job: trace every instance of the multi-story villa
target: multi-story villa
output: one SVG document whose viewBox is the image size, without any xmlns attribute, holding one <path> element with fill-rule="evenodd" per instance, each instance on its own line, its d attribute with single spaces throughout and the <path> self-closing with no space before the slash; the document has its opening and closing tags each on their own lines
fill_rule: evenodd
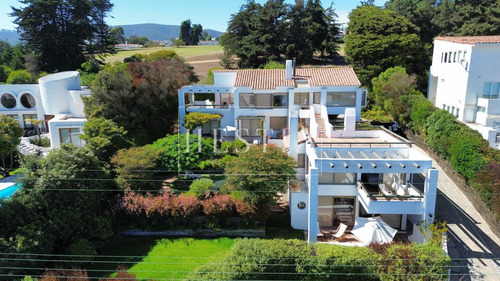
<svg viewBox="0 0 500 281">
<path fill-rule="evenodd" d="M 432 64 L 430 71 L 428 97 L 436 107 L 441 108 L 455 115 L 459 121 L 464 122 L 470 127 L 480 132 L 484 139 L 488 140 L 490 147 L 500 148 L 500 36 L 469 36 L 465 37 L 435 37 Z"/>
<path fill-rule="evenodd" d="M 80 80 L 80 74 L 76 71 L 68 71 L 45 76 L 39 79 L 39 84 L 14 84 L 0 85 L 0 114 L 9 116 L 15 119 L 26 131 L 26 135 L 30 136 L 34 135 L 35 124 L 31 120 L 39 120 L 44 121 L 39 125 L 42 132 L 49 136 L 51 143 L 51 148 L 59 148 L 62 143 L 71 143 L 78 146 L 82 145 L 79 135 L 83 130 L 83 126 L 86 121 L 82 96 L 90 96 L 90 90 L 81 87 Z M 34 153 L 37 149 L 24 138 L 20 151 L 26 153 Z"/>
<path fill-rule="evenodd" d="M 181 123 L 181 132 L 185 132 L 182 122 L 185 115 L 194 112 L 216 113 L 222 116 L 220 120 L 211 122 L 198 129 L 198 133 L 231 139 L 240 138 L 253 143 L 272 143 L 283 146 L 297 161 L 298 183 L 291 185 L 289 194 L 291 221 L 293 228 L 307 230 L 309 242 L 316 242 L 319 226 L 332 228 L 342 223 L 352 226 L 357 218 L 379 215 L 394 228 L 404 231 L 422 221 L 432 221 L 434 216 L 438 171 L 432 167 L 432 160 L 417 152 L 408 141 L 384 129 L 372 130 L 356 130 L 356 121 L 360 120 L 361 108 L 365 105 L 366 93 L 351 67 L 294 69 L 291 62 L 287 60 L 287 68 L 282 70 L 226 70 L 214 71 L 215 84 L 185 86 L 179 90 L 179 112 Z"/>
</svg>

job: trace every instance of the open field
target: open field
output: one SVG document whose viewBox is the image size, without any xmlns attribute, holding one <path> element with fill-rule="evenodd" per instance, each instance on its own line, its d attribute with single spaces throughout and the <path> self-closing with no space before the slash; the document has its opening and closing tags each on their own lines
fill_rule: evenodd
<svg viewBox="0 0 500 281">
<path fill-rule="evenodd" d="M 221 67 L 219 63 L 219 56 L 224 51 L 220 45 L 201 45 L 199 46 L 186 46 L 178 48 L 172 46 L 168 47 L 140 48 L 140 49 L 119 51 L 118 53 L 107 57 L 105 60 L 106 63 L 123 62 L 124 59 L 138 53 L 143 55 L 147 55 L 154 52 L 162 50 L 172 50 L 185 59 L 187 63 L 193 66 L 195 72 L 199 77 L 200 81 L 203 81 L 206 77 L 209 69 Z"/>
<path fill-rule="evenodd" d="M 131 56 L 138 53 L 143 55 L 147 55 L 153 52 L 164 50 L 172 50 L 182 57 L 184 57 L 188 62 L 192 57 L 201 56 L 211 56 L 215 58 L 220 54 L 222 54 L 222 47 L 219 45 L 205 45 L 201 46 L 186 46 L 178 48 L 172 46 L 170 47 L 163 47 L 143 48 L 131 50 L 126 50 L 120 51 L 116 54 L 106 57 L 105 61 L 106 63 L 123 62 L 123 59 Z"/>
</svg>

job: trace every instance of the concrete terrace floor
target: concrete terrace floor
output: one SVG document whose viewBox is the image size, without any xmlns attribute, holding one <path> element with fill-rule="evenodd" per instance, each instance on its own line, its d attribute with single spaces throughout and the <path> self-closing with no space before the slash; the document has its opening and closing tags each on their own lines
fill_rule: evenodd
<svg viewBox="0 0 500 281">
<path fill-rule="evenodd" d="M 438 191 L 436 206 L 436 210 L 439 215 L 448 222 L 448 252 L 452 260 L 451 276 L 450 280 L 457 280 L 461 281 L 474 280 L 500 280 L 500 239 L 493 233 L 488 225 L 482 217 L 476 210 L 468 199 L 463 193 L 443 171 L 437 163 L 433 160 L 433 166 L 439 170 Z M 428 155 L 415 145 L 413 147 L 425 155 Z"/>
</svg>

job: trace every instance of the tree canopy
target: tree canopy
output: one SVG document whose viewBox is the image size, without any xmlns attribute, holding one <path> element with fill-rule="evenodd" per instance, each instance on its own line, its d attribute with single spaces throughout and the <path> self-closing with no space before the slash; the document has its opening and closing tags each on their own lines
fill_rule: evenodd
<svg viewBox="0 0 500 281">
<path fill-rule="evenodd" d="M 404 17 L 399 15 L 394 12 L 370 5 L 362 5 L 353 10 L 349 16 L 350 22 L 349 21 L 348 33 L 345 37 L 345 49 L 347 61 L 352 64 L 362 84 L 371 88 L 371 79 L 377 76 L 388 68 L 398 66 L 404 67 L 409 75 L 414 74 L 421 77 L 422 86 L 419 88 L 424 88 L 423 84 L 427 83 L 426 72 L 430 63 L 429 51 L 430 45 L 421 44 L 418 32 L 418 28 Z"/>
<path fill-rule="evenodd" d="M 0 115 L 0 156 L 2 159 L 2 165 L 4 168 L 6 167 L 5 162 L 5 157 L 17 150 L 17 147 L 20 143 L 20 137 L 24 134 L 24 130 L 20 127 L 19 123 L 12 118 L 5 115 Z"/>
<path fill-rule="evenodd" d="M 260 68 L 270 61 L 281 61 L 283 56 L 290 59 L 296 58 L 299 63 L 308 63 L 312 61 L 314 52 L 319 52 L 323 55 L 332 58 L 337 56 L 337 46 L 335 37 L 339 30 L 335 23 L 336 15 L 332 7 L 325 11 L 319 0 L 308 0 L 306 4 L 301 0 L 297 0 L 295 5 L 285 4 L 283 0 L 269 0 L 263 5 L 250 1 L 243 5 L 238 13 L 232 15 L 227 31 L 222 37 L 220 42 L 226 55 L 236 55 L 239 59 L 238 64 L 240 68 Z"/>
<path fill-rule="evenodd" d="M 259 207 L 265 209 L 267 204 L 276 202 L 277 194 L 285 192 L 288 185 L 288 181 L 295 178 L 296 170 L 295 172 L 296 161 L 279 148 L 271 145 L 268 145 L 265 150 L 262 146 L 250 146 L 248 151 L 240 153 L 238 157 L 227 163 L 225 172 L 230 192 L 236 198 L 241 199 L 245 202 Z"/>
<path fill-rule="evenodd" d="M 23 171 L 21 179 L 22 188 L 11 197 L 1 201 L 0 216 L 2 223 L 0 230 L 0 249 L 2 253 L 35 254 L 68 253 L 81 238 L 91 248 L 112 236 L 111 220 L 104 214 L 113 193 L 108 192 L 116 189 L 105 164 L 99 161 L 87 147 L 77 148 L 73 146 L 64 146 L 60 149 L 54 150 L 45 157 L 39 158 L 31 156 L 22 159 L 22 165 Z M 11 274 L 20 273 L 24 275 L 28 275 L 38 268 L 44 268 L 47 263 L 42 259 L 21 259 L 0 259 L 0 274 Z"/>
<path fill-rule="evenodd" d="M 183 41 L 186 45 L 198 45 L 201 35 L 202 37 L 203 28 L 201 24 L 196 24 L 192 25 L 190 19 L 183 21 L 180 26 L 180 30 L 179 39 Z"/>
<path fill-rule="evenodd" d="M 27 49 L 37 55 L 38 61 L 42 70 L 50 72 L 78 69 L 83 62 L 99 60 L 101 55 L 114 52 L 114 39 L 109 32 L 109 28 L 105 22 L 105 18 L 111 10 L 113 6 L 109 0 L 19 0 L 23 6 L 18 8 L 12 7 L 13 11 L 10 15 L 15 18 L 14 23 L 18 25 L 18 30 L 21 36 L 21 40 L 25 42 Z"/>
<path fill-rule="evenodd" d="M 178 118 L 178 101 L 177 90 L 183 86 L 198 81 L 191 68 L 175 55 L 169 56 L 169 60 L 162 58 L 152 61 L 147 60 L 140 62 L 134 62 L 112 66 L 100 71 L 94 83 L 92 96 L 85 100 L 85 112 L 90 118 L 101 117 L 111 120 L 118 126 L 123 128 L 128 132 L 125 139 L 138 146 L 148 144 L 172 132 Z"/>
</svg>

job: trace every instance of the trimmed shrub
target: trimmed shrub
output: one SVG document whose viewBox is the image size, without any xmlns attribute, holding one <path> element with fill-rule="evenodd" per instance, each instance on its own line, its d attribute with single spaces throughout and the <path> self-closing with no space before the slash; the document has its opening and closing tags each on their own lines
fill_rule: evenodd
<svg viewBox="0 0 500 281">
<path fill-rule="evenodd" d="M 406 244 L 395 243 L 391 244 L 386 244 L 381 253 L 381 259 L 378 266 L 378 272 L 380 280 L 447 280 L 448 276 L 447 271 L 451 263 L 451 259 L 444 252 L 439 246 L 432 244 Z"/>
<path fill-rule="evenodd" d="M 452 141 L 449 149 L 450 159 L 450 163 L 452 167 L 467 179 L 472 179 L 475 175 L 476 171 L 481 170 L 486 165 L 486 161 L 483 155 L 488 145 L 479 133 L 470 129 L 464 125 L 462 125 L 463 127 L 458 134 L 455 134 Z"/>
<path fill-rule="evenodd" d="M 193 181 L 189 188 L 190 189 L 189 194 L 193 195 L 200 199 L 202 199 L 210 195 L 210 194 L 215 188 L 214 182 L 210 179 L 206 178 L 201 178 Z"/>
<path fill-rule="evenodd" d="M 194 196 L 190 195 L 182 194 L 172 198 L 172 210 L 171 212 L 172 216 L 185 219 L 191 218 L 197 215 L 201 214 L 201 209 L 202 205 L 200 200 Z"/>
<path fill-rule="evenodd" d="M 430 147 L 439 153 L 444 157 L 442 158 L 448 159 L 450 155 L 447 149 L 450 147 L 452 139 L 453 139 L 458 131 L 458 127 L 456 121 L 456 117 L 449 113 L 443 110 L 439 109 L 432 113 L 427 120 L 425 131 L 426 136 L 425 141 Z"/>
<path fill-rule="evenodd" d="M 400 123 L 404 126 L 408 127 L 421 134 L 424 133 L 424 128 L 426 124 L 428 117 L 435 111 L 435 107 L 432 104 L 422 93 L 410 95 L 401 96 L 401 100 L 407 110 L 400 115 Z"/>
<path fill-rule="evenodd" d="M 225 219 L 233 216 L 235 208 L 235 201 L 230 196 L 226 194 L 220 195 L 217 194 L 203 201 L 202 205 L 203 207 L 203 213 L 208 216 L 212 218 Z"/>
</svg>

